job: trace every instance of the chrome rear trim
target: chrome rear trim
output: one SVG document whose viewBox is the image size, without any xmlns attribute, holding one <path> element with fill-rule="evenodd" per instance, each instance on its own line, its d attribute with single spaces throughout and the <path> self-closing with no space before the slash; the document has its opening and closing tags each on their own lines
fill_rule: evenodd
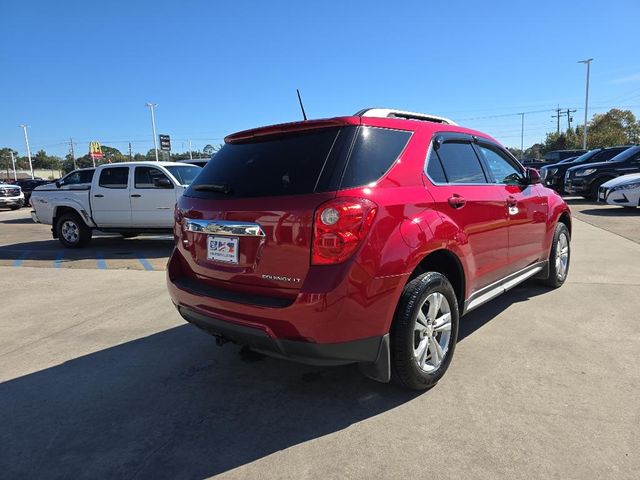
<svg viewBox="0 0 640 480">
<path fill-rule="evenodd" d="M 259 224 L 250 222 L 240 222 L 217 220 L 207 220 L 185 219 L 185 229 L 190 232 L 209 234 L 218 234 L 232 236 L 257 236 L 264 237 L 265 233 Z"/>
</svg>

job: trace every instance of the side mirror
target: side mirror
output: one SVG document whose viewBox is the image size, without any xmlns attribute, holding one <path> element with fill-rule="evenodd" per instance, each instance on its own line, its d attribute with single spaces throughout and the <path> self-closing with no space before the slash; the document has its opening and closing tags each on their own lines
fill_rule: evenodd
<svg viewBox="0 0 640 480">
<path fill-rule="evenodd" d="M 541 183 L 541 178 L 539 173 L 537 169 L 531 168 L 526 168 L 526 183 L 532 185 Z"/>
<path fill-rule="evenodd" d="M 57 188 L 61 188 L 62 184 L 63 183 L 59 180 L 57 180 L 56 179 L 55 184 Z"/>
<path fill-rule="evenodd" d="M 162 188 L 173 188 L 173 184 L 172 183 L 168 178 L 164 177 L 162 178 L 154 178 L 153 182 L 155 187 Z"/>
</svg>

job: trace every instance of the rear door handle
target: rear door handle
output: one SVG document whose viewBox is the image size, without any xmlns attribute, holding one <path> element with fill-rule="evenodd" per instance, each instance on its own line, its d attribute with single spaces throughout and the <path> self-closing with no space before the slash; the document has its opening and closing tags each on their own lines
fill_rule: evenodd
<svg viewBox="0 0 640 480">
<path fill-rule="evenodd" d="M 457 194 L 455 194 L 447 200 L 450 206 L 456 209 L 459 209 L 463 207 L 466 203 L 466 199 Z"/>
<path fill-rule="evenodd" d="M 138 198 L 142 196 L 139 194 L 131 194 L 130 196 L 134 198 Z"/>
<path fill-rule="evenodd" d="M 101 198 L 105 197 L 104 196 L 103 194 L 95 194 L 94 197 Z"/>
</svg>

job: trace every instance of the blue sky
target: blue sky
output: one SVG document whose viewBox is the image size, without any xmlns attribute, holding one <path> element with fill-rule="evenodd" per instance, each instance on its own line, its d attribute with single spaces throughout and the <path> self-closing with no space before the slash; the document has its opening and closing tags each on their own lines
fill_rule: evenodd
<svg viewBox="0 0 640 480">
<path fill-rule="evenodd" d="M 503 2 L 351 1 L 294 2 L 132 1 L 124 2 L 3 0 L 0 6 L 0 146 L 10 146 L 25 154 L 20 123 L 28 123 L 32 150 L 41 148 L 61 156 L 67 153 L 69 136 L 77 140 L 76 154 L 84 154 L 90 140 L 97 140 L 125 151 L 131 139 L 134 151 L 144 151 L 153 146 L 147 100 L 160 104 L 156 112 L 157 132 L 171 134 L 175 151 L 186 149 L 187 139 L 193 139 L 193 148 L 220 141 L 229 132 L 261 125 L 295 120 L 301 118 L 294 89 L 301 88 L 308 115 L 313 118 L 350 114 L 366 106 L 394 107 L 448 116 L 462 124 L 485 131 L 509 146 L 520 145 L 520 116 L 506 114 L 531 111 L 525 118 L 525 147 L 556 127 L 550 110 L 558 105 L 577 109 L 575 120 L 583 119 L 585 67 L 575 61 L 593 56 L 590 97 L 591 113 L 622 105 L 640 113 L 640 77 L 639 34 L 640 4 L 637 0 L 600 2 L 518 1 Z"/>
</svg>

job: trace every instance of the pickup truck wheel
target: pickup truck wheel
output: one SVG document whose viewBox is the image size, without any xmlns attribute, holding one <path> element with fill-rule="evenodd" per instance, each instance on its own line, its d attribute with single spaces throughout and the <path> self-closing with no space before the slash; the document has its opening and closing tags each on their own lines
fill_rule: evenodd
<svg viewBox="0 0 640 480">
<path fill-rule="evenodd" d="M 401 297 L 391 329 L 391 359 L 392 381 L 405 387 L 418 390 L 425 390 L 435 385 L 445 373 L 452 359 L 458 334 L 459 314 L 457 301 L 453 288 L 445 276 L 436 272 L 429 272 L 421 275 L 407 284 Z"/>
<path fill-rule="evenodd" d="M 566 280 L 570 264 L 570 235 L 567 226 L 562 223 L 557 223 L 554 235 L 553 242 L 549 259 L 549 277 L 541 281 L 543 284 L 552 288 L 559 288 Z"/>
<path fill-rule="evenodd" d="M 90 228 L 83 222 L 77 214 L 67 213 L 59 217 L 56 224 L 56 227 L 58 238 L 63 245 L 68 248 L 77 248 L 85 246 L 91 240 L 92 232 Z"/>
</svg>

